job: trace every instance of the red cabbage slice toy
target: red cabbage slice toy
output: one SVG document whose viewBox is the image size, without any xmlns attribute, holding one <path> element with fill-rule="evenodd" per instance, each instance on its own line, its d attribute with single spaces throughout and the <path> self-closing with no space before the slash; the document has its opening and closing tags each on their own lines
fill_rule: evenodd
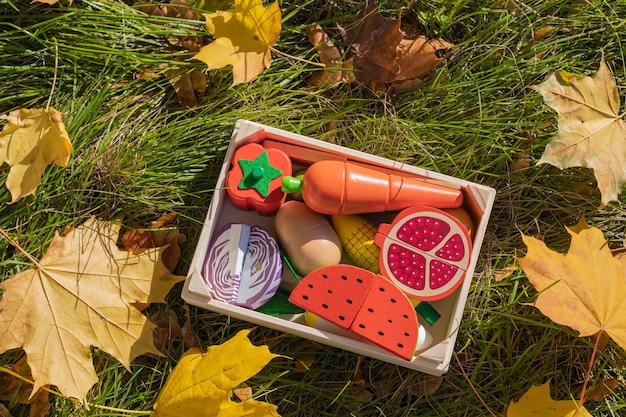
<svg viewBox="0 0 626 417">
<path fill-rule="evenodd" d="M 434 301 L 450 295 L 462 282 L 470 262 L 471 242 L 469 235 L 462 223 L 448 213 L 430 207 L 416 206 L 401 211 L 390 224 L 381 224 L 374 241 L 381 249 L 379 260 L 381 273 L 388 278 L 411 297 L 424 301 Z"/>
<path fill-rule="evenodd" d="M 292 292 L 289 299 L 294 304 L 397 355 L 407 360 L 411 360 L 416 348 L 418 337 L 418 324 L 416 312 L 406 295 L 392 283 L 383 277 L 361 268 L 345 264 L 338 264 L 319 268 L 305 276 Z"/>
<path fill-rule="evenodd" d="M 277 241 L 267 230 L 259 226 L 253 226 L 237 223 L 232 223 L 226 225 L 217 233 L 208 250 L 204 266 L 204 278 L 211 295 L 217 300 L 252 309 L 257 309 L 266 303 L 277 291 L 281 281 L 282 271 L 282 262 Z"/>
</svg>

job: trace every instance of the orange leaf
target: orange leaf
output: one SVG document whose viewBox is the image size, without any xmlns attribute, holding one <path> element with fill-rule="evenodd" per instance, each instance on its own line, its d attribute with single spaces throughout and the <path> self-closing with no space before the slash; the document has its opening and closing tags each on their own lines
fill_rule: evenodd
<svg viewBox="0 0 626 417">
<path fill-rule="evenodd" d="M 543 242 L 528 236 L 521 236 L 528 249 L 527 256 L 518 260 L 529 280 L 540 293 L 534 305 L 556 323 L 566 325 L 579 332 L 580 336 L 590 336 L 602 331 L 607 333 L 617 344 L 626 349 L 626 263 L 626 257 L 617 258 L 613 256 L 601 231 L 587 225 L 583 218 L 576 226 L 567 229 L 571 237 L 571 244 L 567 253 L 563 254 L 552 251 Z"/>
</svg>

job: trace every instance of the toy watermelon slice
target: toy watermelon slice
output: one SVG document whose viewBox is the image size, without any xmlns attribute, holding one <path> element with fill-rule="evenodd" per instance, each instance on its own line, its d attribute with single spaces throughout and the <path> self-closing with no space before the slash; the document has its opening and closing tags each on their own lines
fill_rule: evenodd
<svg viewBox="0 0 626 417">
<path fill-rule="evenodd" d="M 374 241 L 381 249 L 379 259 L 381 274 L 388 278 L 408 295 L 423 301 L 434 301 L 450 295 L 462 282 L 470 262 L 471 242 L 468 232 L 461 222 L 444 211 L 429 207 L 416 206 L 401 211 L 390 224 L 381 224 Z"/>
<path fill-rule="evenodd" d="M 289 299 L 294 304 L 395 354 L 407 360 L 411 360 L 416 348 L 418 337 L 418 324 L 416 312 L 406 295 L 393 284 L 381 276 L 352 265 L 339 264 L 319 268 L 305 276 L 292 292 Z"/>
</svg>

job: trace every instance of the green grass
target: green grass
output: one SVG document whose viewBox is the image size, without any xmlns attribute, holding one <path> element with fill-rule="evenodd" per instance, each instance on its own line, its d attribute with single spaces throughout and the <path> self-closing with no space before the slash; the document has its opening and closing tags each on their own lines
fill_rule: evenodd
<svg viewBox="0 0 626 417">
<path fill-rule="evenodd" d="M 136 11 L 130 2 L 79 1 L 70 6 L 48 6 L 13 0 L 0 8 L 0 114 L 22 107 L 45 107 L 50 96 L 52 106 L 61 111 L 75 150 L 67 168 L 48 168 L 36 196 L 0 206 L 0 226 L 39 259 L 56 232 L 80 223 L 90 216 L 146 223 L 169 211 L 179 214 L 178 227 L 188 238 L 177 273 L 187 272 L 235 121 L 248 119 L 495 187 L 498 193 L 450 367 L 436 393 L 422 396 L 416 387 L 428 376 L 263 328 L 251 332 L 252 340 L 294 360 L 276 359 L 250 381 L 260 399 L 277 405 L 282 416 L 499 416 L 510 401 L 519 398 L 531 385 L 551 380 L 555 399 L 577 397 L 588 367 L 594 342 L 553 323 L 530 305 L 537 294 L 520 270 L 498 283 L 494 275 L 526 252 L 519 234 L 542 235 L 552 248 L 565 251 L 570 241 L 563 226 L 575 224 L 581 216 L 604 231 L 613 249 L 624 246 L 625 198 L 598 211 L 600 200 L 592 171 L 580 168 L 561 171 L 548 165 L 534 165 L 557 128 L 555 115 L 531 87 L 559 69 L 592 76 L 603 53 L 623 94 L 626 83 L 625 53 L 621 38 L 626 25 L 626 1 L 511 1 L 447 0 L 417 1 L 403 16 L 431 38 L 439 36 L 456 45 L 454 54 L 426 79 L 422 89 L 393 98 L 375 97 L 354 84 L 318 91 L 307 86 L 306 79 L 316 68 L 296 60 L 274 54 L 271 68 L 249 83 L 231 88 L 231 69 L 207 72 L 208 87 L 195 108 L 182 109 L 166 77 L 139 79 L 140 72 L 179 66 L 202 69 L 204 64 L 187 60 L 192 54 L 169 45 L 166 38 L 183 34 L 206 34 L 203 22 L 150 17 Z M 100 379 L 88 397 L 89 404 L 134 410 L 150 410 L 165 379 L 186 347 L 175 339 L 166 346 L 165 358 L 139 357 L 129 371 L 95 348 L 94 363 Z M 283 31 L 275 48 L 299 58 L 318 60 L 306 37 L 305 27 L 319 22 L 337 45 L 343 45 L 335 24 L 349 26 L 363 1 L 282 1 Z M 594 416 L 617 416 L 626 414 L 624 351 L 611 342 L 599 354 L 591 375 L 592 384 L 605 378 L 617 378 L 622 386 L 602 402 L 585 404 Z M 221 343 L 250 324 L 191 307 L 191 321 L 200 347 Z M 26 259 L 4 240 L 0 240 L 0 281 L 30 267 Z M 79 408 L 67 399 L 52 398 L 54 416 L 120 415 L 92 407 Z M 151 318 L 171 308 L 184 320 L 179 284 L 169 295 L 166 305 L 154 305 L 145 312 Z M 523 172 L 509 172 L 510 163 L 520 154 L 527 153 L 531 165 Z M 405 2 L 381 0 L 380 11 L 392 17 Z M 4 402 L 15 417 L 28 415 L 28 406 Z M 532 39 L 539 29 L 553 27 L 551 34 L 538 42 Z M 20 352 L 0 355 L 0 364 L 10 364 Z M 9 192 L 1 187 L 0 201 L 10 201 Z M 0 168 L 0 184 L 6 179 L 7 166 Z M 301 365 L 312 358 L 309 370 Z"/>
</svg>

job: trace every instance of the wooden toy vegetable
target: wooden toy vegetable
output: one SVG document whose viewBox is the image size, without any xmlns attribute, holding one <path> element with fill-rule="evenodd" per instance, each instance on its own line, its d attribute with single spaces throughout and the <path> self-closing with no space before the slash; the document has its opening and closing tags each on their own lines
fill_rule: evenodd
<svg viewBox="0 0 626 417">
<path fill-rule="evenodd" d="M 412 358 L 416 349 L 418 337 L 418 322 L 416 312 L 405 294 L 392 283 L 381 276 L 352 265 L 341 264 L 320 268 L 305 276 L 292 292 L 289 299 L 294 304 L 300 307 L 393 353 L 407 360 Z"/>
<path fill-rule="evenodd" d="M 299 201 L 291 200 L 282 205 L 275 215 L 275 229 L 280 245 L 296 272 L 303 276 L 320 267 L 340 263 L 342 250 L 340 240 L 333 228 L 325 217 L 307 207 L 305 203 Z"/>
<path fill-rule="evenodd" d="M 425 301 L 434 301 L 449 295 L 461 284 L 470 262 L 471 242 L 467 231 L 461 222 L 448 213 L 429 207 L 411 207 L 400 212 L 391 223 L 380 225 L 375 241 L 380 248 L 379 265 L 382 273 L 410 296 Z"/>
<path fill-rule="evenodd" d="M 341 242 L 343 248 L 355 265 L 375 273 L 379 273 L 379 248 L 374 242 L 377 230 L 376 226 L 365 218 L 355 214 L 353 215 L 335 215 L 331 216 L 331 222 Z"/>
<path fill-rule="evenodd" d="M 253 210 L 263 215 L 273 215 L 285 200 L 286 195 L 281 189 L 281 176 L 291 174 L 292 166 L 290 158 L 283 152 L 277 149 L 267 149 L 256 143 L 251 143 L 242 146 L 236 150 L 233 156 L 231 167 L 226 178 L 226 190 L 233 205 L 242 210 Z"/>
<path fill-rule="evenodd" d="M 459 207 L 463 201 L 463 194 L 459 189 L 431 183 L 414 178 L 383 172 L 355 163 L 339 161 L 319 161 L 308 167 L 302 180 L 287 176 L 282 179 L 282 190 L 288 193 L 301 190 L 305 203 L 313 210 L 323 214 L 333 215 L 338 214 L 357 214 L 388 211 L 397 211 L 416 205 L 425 205 L 440 208 L 448 208 Z"/>
<path fill-rule="evenodd" d="M 213 298 L 227 303 L 253 309 L 259 308 L 269 300 L 277 291 L 281 281 L 282 265 L 278 244 L 273 236 L 264 228 L 237 223 L 231 223 L 223 227 L 215 236 L 206 255 L 203 273 L 206 284 Z"/>
</svg>

